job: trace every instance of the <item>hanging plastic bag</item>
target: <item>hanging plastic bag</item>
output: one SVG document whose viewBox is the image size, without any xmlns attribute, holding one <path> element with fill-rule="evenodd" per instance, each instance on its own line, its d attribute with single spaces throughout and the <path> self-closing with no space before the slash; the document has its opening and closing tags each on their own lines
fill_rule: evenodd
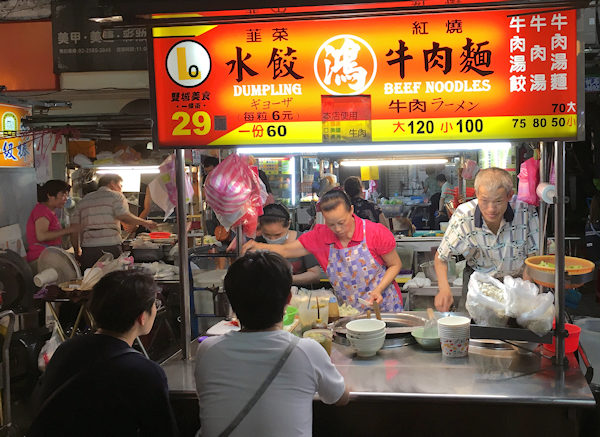
<svg viewBox="0 0 600 437">
<path fill-rule="evenodd" d="M 176 174 L 174 154 L 170 154 L 159 166 L 160 175 L 150 182 L 149 186 L 150 190 L 150 194 L 153 202 L 165 211 L 165 219 L 171 215 L 175 208 L 177 203 L 177 195 Z M 185 203 L 191 203 L 193 196 L 193 188 L 190 177 L 186 173 L 185 180 Z"/>
<path fill-rule="evenodd" d="M 539 184 L 539 168 L 540 162 L 534 158 L 530 158 L 521 164 L 521 169 L 518 176 L 519 180 L 517 199 L 531 205 L 539 206 L 539 199 L 536 192 L 537 187 Z"/>
<path fill-rule="evenodd" d="M 465 162 L 464 167 L 462 170 L 462 177 L 467 180 L 471 180 L 474 179 L 480 168 L 479 167 L 475 161 L 468 159 Z"/>
<path fill-rule="evenodd" d="M 473 272 L 469 280 L 466 304 L 466 308 L 472 318 L 479 324 L 484 326 L 505 327 L 508 320 L 505 309 L 507 297 L 504 285 L 499 281 L 489 275 L 477 272 Z"/>
<path fill-rule="evenodd" d="M 255 233 L 259 215 L 262 215 L 262 206 L 267 195 L 263 184 L 261 187 L 257 169 L 253 169 L 248 163 L 246 158 L 233 153 L 223 160 L 207 177 L 205 184 L 206 201 L 213 210 L 219 221 L 226 229 L 239 225 L 243 226 L 244 233 L 252 237 Z"/>
<path fill-rule="evenodd" d="M 41 372 L 45 371 L 47 365 L 56 350 L 62 342 L 56 326 L 55 324 L 50 340 L 49 338 L 42 347 L 38 356 L 38 367 Z"/>
</svg>

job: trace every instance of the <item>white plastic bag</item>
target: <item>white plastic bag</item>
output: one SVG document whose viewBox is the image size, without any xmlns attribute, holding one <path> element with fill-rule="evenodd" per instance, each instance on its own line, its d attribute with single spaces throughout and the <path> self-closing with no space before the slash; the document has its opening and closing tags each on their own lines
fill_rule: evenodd
<svg viewBox="0 0 600 437">
<path fill-rule="evenodd" d="M 518 278 L 514 278 L 510 276 L 504 276 L 504 285 L 506 290 L 507 296 L 506 312 L 508 316 L 516 318 L 522 314 L 530 311 L 535 307 L 536 297 L 539 293 L 539 288 L 532 282 Z"/>
<path fill-rule="evenodd" d="M 55 324 L 55 326 L 50 339 L 46 341 L 41 350 L 38 357 L 38 367 L 40 371 L 44 372 L 47 365 L 56 350 L 60 345 L 62 341 L 58 333 L 58 330 Z"/>
<path fill-rule="evenodd" d="M 517 317 L 517 323 L 521 326 L 530 330 L 540 336 L 542 336 L 551 330 L 553 321 L 555 316 L 554 299 L 553 293 L 549 292 L 535 296 L 533 309 L 531 311 L 523 313 Z"/>
<path fill-rule="evenodd" d="M 518 324 L 522 327 L 530 330 L 540 336 L 542 336 L 551 330 L 555 312 L 554 305 L 554 295 L 550 293 L 539 294 L 539 288 L 534 284 L 523 279 L 506 276 L 504 282 L 508 298 L 506 307 L 506 311 L 509 316 L 516 318 Z"/>
<path fill-rule="evenodd" d="M 469 281 L 466 308 L 470 315 L 478 325 L 487 326 L 502 327 L 506 326 L 508 319 L 505 308 L 507 299 L 505 287 L 501 282 L 489 275 L 478 272 L 474 272 L 471 276 Z"/>
</svg>

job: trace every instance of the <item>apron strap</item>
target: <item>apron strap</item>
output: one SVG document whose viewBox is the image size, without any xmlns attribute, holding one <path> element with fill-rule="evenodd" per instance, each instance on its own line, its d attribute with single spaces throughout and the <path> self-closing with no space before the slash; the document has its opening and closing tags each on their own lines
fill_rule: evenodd
<svg viewBox="0 0 600 437">
<path fill-rule="evenodd" d="M 293 336 L 292 340 L 276 364 L 272 369 L 258 389 L 230 424 L 219 435 L 219 437 L 228 437 L 234 429 L 238 426 L 251 410 L 276 377 L 294 349 L 299 341 L 299 337 Z"/>
</svg>

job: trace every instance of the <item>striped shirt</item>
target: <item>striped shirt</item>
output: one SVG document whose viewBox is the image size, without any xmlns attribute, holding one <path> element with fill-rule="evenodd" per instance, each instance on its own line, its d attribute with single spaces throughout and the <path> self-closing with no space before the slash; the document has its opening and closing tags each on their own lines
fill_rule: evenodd
<svg viewBox="0 0 600 437">
<path fill-rule="evenodd" d="M 75 212 L 71 218 L 72 223 L 78 223 L 82 226 L 80 231 L 81 239 L 81 247 L 93 247 L 118 245 L 122 243 L 120 222 L 116 217 L 129 213 L 128 204 L 124 195 L 121 193 L 111 190 L 107 187 L 100 187 L 97 191 L 87 194 L 78 204 Z"/>
<path fill-rule="evenodd" d="M 451 217 L 448 228 L 437 251 L 439 258 L 445 261 L 452 255 L 463 255 L 469 264 L 474 270 L 497 277 L 508 275 L 515 276 L 520 274 L 523 270 L 525 258 L 538 251 L 539 221 L 537 211 L 534 207 L 516 200 L 510 202 L 496 235 L 486 225 L 478 206 L 478 200 L 475 199 L 459 206 L 456 211 Z"/>
</svg>

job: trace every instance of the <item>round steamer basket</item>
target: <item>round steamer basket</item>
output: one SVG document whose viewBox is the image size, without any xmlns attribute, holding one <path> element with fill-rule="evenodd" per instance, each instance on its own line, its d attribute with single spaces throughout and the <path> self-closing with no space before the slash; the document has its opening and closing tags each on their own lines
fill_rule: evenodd
<svg viewBox="0 0 600 437">
<path fill-rule="evenodd" d="M 565 267 L 566 271 L 565 280 L 565 288 L 577 288 L 592 280 L 595 264 L 588 260 L 581 258 L 565 256 Z M 540 266 L 540 262 L 555 263 L 555 255 L 543 255 L 526 258 L 525 262 L 529 274 L 533 281 L 539 285 L 550 288 L 555 288 L 555 267 Z M 574 269 L 572 266 L 580 266 L 581 268 Z"/>
</svg>

